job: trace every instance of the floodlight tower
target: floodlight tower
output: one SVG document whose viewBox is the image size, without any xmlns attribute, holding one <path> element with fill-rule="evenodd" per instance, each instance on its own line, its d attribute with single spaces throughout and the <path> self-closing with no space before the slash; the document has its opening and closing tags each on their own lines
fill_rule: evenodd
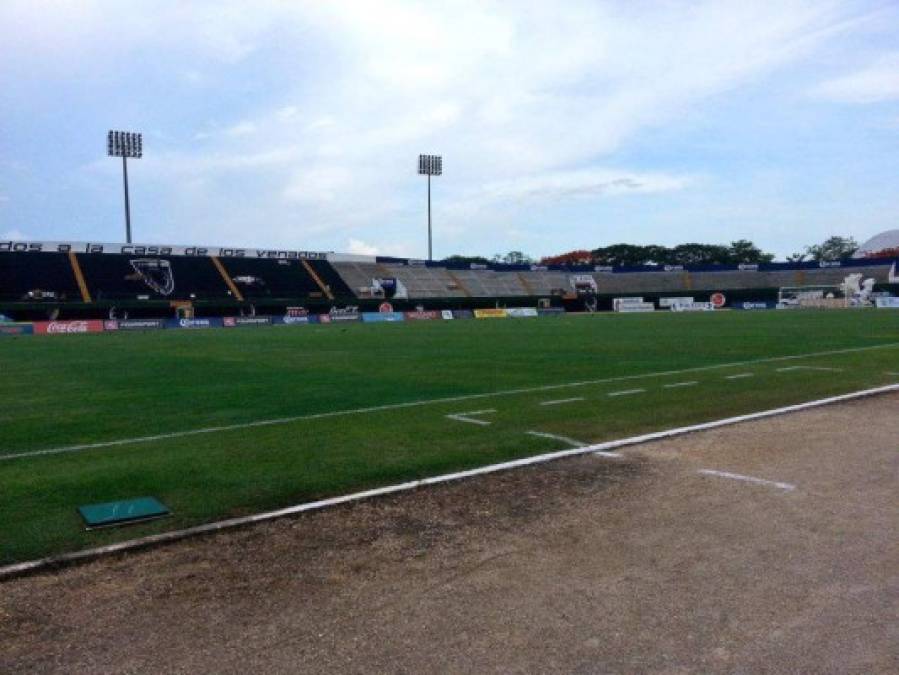
<svg viewBox="0 0 899 675">
<path fill-rule="evenodd" d="M 126 227 L 126 243 L 132 243 L 131 230 L 127 164 L 127 157 L 142 158 L 142 133 L 115 131 L 109 130 L 107 140 L 107 146 L 108 156 L 122 156 Z"/>
<path fill-rule="evenodd" d="M 432 261 L 432 230 L 431 207 L 431 176 L 438 176 L 442 175 L 442 156 L 421 154 L 419 157 L 419 166 L 418 171 L 419 175 L 426 175 L 428 180 L 428 260 Z"/>
</svg>

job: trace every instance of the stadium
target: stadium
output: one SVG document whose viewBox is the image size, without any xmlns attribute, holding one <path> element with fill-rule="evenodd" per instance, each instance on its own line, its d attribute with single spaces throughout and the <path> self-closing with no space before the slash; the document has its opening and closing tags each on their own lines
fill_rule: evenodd
<svg viewBox="0 0 899 675">
<path fill-rule="evenodd" d="M 123 166 L 126 241 L 101 240 L 87 217 L 63 226 L 7 223 L 0 203 L 0 672 L 895 672 L 897 411 L 899 403 L 899 230 L 888 229 L 862 242 L 836 237 L 791 256 L 769 254 L 671 262 L 648 244 L 640 261 L 607 263 L 600 249 L 557 255 L 561 247 L 627 240 L 628 229 L 557 227 L 544 239 L 525 231 L 505 235 L 508 246 L 549 239 L 542 258 L 432 257 L 431 179 L 443 173 L 442 156 L 419 155 L 418 174 L 428 179 L 427 257 L 392 256 L 420 245 L 423 217 L 397 238 L 387 225 L 359 227 L 374 252 L 338 249 L 325 229 L 280 232 L 260 216 L 241 225 L 240 245 L 162 241 L 166 218 L 217 241 L 215 218 L 195 227 L 184 203 L 152 184 L 133 244 L 127 162 L 143 159 L 142 135 L 109 130 L 107 154 Z M 598 187 L 564 186 L 538 227 L 563 214 L 607 213 L 594 204 L 639 180 L 629 176 Z M 229 204 L 248 198 L 261 215 L 269 198 L 252 173 L 272 158 L 265 154 L 225 163 L 251 185 Z M 170 151 L 151 171 L 178 175 L 192 165 Z M 196 133 L 231 140 L 255 133 L 248 124 Z M 466 215 L 471 192 L 457 191 L 441 208 Z M 327 188 L 304 174 L 303 193 L 329 193 L 315 208 L 334 202 Z M 476 205 L 497 228 L 507 213 L 487 200 Z M 481 252 L 492 235 L 475 225 L 465 234 Z M 680 183 L 647 174 L 669 201 Z M 325 133 L 336 122 L 302 120 L 303 133 Z M 693 234 L 655 223 L 666 242 Z M 268 120 L 274 126 L 300 114 L 280 107 Z M 70 176 L 87 211 L 92 192 Z M 368 159 L 386 175 L 395 158 Z M 642 186 L 629 200 L 661 199 Z M 737 238 L 714 225 L 715 241 Z M 190 183 L 192 201 L 209 186 Z M 214 152 L 199 171 L 213 175 Z M 351 219 L 350 199 L 338 215 Z M 85 175 L 109 177 L 91 165 Z"/>
</svg>

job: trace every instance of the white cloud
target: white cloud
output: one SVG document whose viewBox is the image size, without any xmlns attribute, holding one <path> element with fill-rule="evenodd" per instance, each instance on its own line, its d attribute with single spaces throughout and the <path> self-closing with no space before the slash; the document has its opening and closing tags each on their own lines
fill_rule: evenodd
<svg viewBox="0 0 899 675">
<path fill-rule="evenodd" d="M 899 99 L 899 52 L 883 56 L 874 63 L 858 71 L 836 78 L 822 82 L 809 91 L 813 97 L 839 103 L 866 104 Z"/>
<path fill-rule="evenodd" d="M 251 135 L 256 133 L 258 129 L 256 124 L 251 121 L 242 121 L 228 128 L 225 132 L 228 135 L 233 137 L 246 136 Z"/>
<path fill-rule="evenodd" d="M 202 91 L 209 100 L 185 106 L 186 115 L 168 128 L 171 140 L 150 144 L 133 177 L 138 205 L 143 179 L 152 183 L 159 236 L 226 237 L 234 244 L 289 244 L 338 249 L 347 243 L 396 253 L 413 240 L 420 247 L 425 185 L 414 169 L 418 152 L 444 152 L 446 174 L 434 182 L 436 212 L 443 216 L 441 231 L 466 236 L 471 246 L 500 232 L 523 234 L 525 225 L 513 226 L 532 204 L 578 200 L 582 210 L 603 198 L 629 194 L 668 194 L 697 184 L 662 152 L 652 165 L 615 156 L 656 130 L 674 127 L 721 96 L 801 60 L 845 27 L 856 9 L 832 0 L 608 2 L 594 0 L 512 3 L 459 0 L 426 4 L 403 0 L 349 0 L 342 2 L 258 0 L 251 9 L 237 1 L 162 4 L 141 0 L 123 5 L 87 0 L 50 11 L 26 0 L 8 0 L 0 10 L 0 84 L 4 60 L 43 85 L 55 75 L 68 81 L 99 72 L 109 79 L 117 68 L 138 83 L 148 54 L 159 55 L 146 81 L 150 87 L 168 67 L 186 91 Z M 167 88 L 155 93 L 179 111 L 179 93 Z M 106 185 L 114 166 L 105 161 L 101 170 Z M 195 143 L 179 142 L 196 129 Z"/>
<path fill-rule="evenodd" d="M 611 196 L 665 192 L 683 189 L 695 181 L 689 176 L 679 176 L 656 173 L 638 173 L 607 170 L 580 170 L 578 171 L 556 172 L 527 177 L 519 180 L 490 183 L 483 187 L 484 197 L 498 199 L 553 200 L 583 197 Z"/>
<path fill-rule="evenodd" d="M 377 255 L 379 251 L 378 247 L 367 243 L 361 240 L 353 238 L 350 238 L 346 249 L 348 253 L 356 255 Z"/>
<path fill-rule="evenodd" d="M 21 231 L 21 230 L 15 229 L 0 232 L 0 239 L 5 240 L 11 240 L 26 241 L 33 240 L 33 237 L 27 233 Z"/>
</svg>

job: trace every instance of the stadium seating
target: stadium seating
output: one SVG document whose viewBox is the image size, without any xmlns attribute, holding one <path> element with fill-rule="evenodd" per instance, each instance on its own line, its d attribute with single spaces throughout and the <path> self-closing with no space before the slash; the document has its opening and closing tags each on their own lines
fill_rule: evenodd
<svg viewBox="0 0 899 675">
<path fill-rule="evenodd" d="M 91 296 L 94 301 L 137 299 L 141 296 L 171 300 L 181 300 L 229 297 L 230 290 L 210 258 L 173 257 L 165 258 L 111 254 L 77 254 L 77 259 Z M 150 264 L 167 265 L 161 268 L 149 269 Z M 31 254 L 41 256 L 48 254 Z"/>
<path fill-rule="evenodd" d="M 243 297 L 249 300 L 267 298 L 323 297 L 323 291 L 299 260 L 275 260 L 239 258 L 222 258 L 221 263 Z"/>
<path fill-rule="evenodd" d="M 68 256 L 62 253 L 18 253 L 2 252 L 0 256 L 0 300 L 18 302 L 41 299 L 40 294 L 46 294 L 48 299 L 55 298 L 60 301 L 77 301 L 81 299 L 80 292 Z"/>
<path fill-rule="evenodd" d="M 493 265 L 472 268 L 368 256 L 320 254 L 268 257 L 149 252 L 128 254 L 107 251 L 102 253 L 30 251 L 0 252 L 0 310 L 7 312 L 25 304 L 42 313 L 48 304 L 61 306 L 73 304 L 123 307 L 128 304 L 157 300 L 157 307 L 167 308 L 171 302 L 202 301 L 209 307 L 227 308 L 242 303 L 273 307 L 269 311 L 281 311 L 292 304 L 337 305 L 380 299 L 372 293 L 373 279 L 396 279 L 406 292 L 395 297 L 413 303 L 430 303 L 430 307 L 476 305 L 492 300 L 532 302 L 536 298 L 567 296 L 572 301 L 574 275 L 592 275 L 602 309 L 616 296 L 681 296 L 722 291 L 737 299 L 773 299 L 780 288 L 804 286 L 837 286 L 853 272 L 891 289 L 889 271 L 895 260 L 887 259 L 853 261 L 839 265 L 763 265 L 759 270 L 708 266 L 700 268 L 668 270 L 647 267 L 588 272 L 578 269 Z"/>
</svg>

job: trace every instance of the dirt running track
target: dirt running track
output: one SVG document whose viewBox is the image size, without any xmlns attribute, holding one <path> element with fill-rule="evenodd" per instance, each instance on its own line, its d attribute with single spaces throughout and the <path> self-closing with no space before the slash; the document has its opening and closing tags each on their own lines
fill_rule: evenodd
<svg viewBox="0 0 899 675">
<path fill-rule="evenodd" d="M 466 481 L 195 540 L 0 585 L 0 672 L 578 672 L 732 672 L 899 673 L 899 396 L 892 395 L 712 431 L 629 449 L 624 459 L 582 457 Z M 796 485 L 794 491 L 697 473 L 699 469 L 722 470 Z"/>
</svg>

